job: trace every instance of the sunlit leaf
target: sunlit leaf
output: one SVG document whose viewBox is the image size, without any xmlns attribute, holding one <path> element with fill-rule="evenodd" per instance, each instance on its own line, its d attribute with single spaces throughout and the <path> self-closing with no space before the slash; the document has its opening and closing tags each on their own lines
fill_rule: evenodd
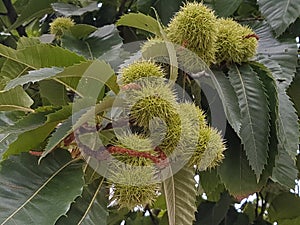
<svg viewBox="0 0 300 225">
<path fill-rule="evenodd" d="M 161 36 L 161 34 L 158 22 L 152 17 L 150 16 L 145 15 L 141 13 L 129 13 L 131 14 L 126 14 L 121 17 L 117 22 L 116 25 L 119 26 L 127 26 L 136 28 L 147 31 L 154 34 L 158 36 Z"/>
<path fill-rule="evenodd" d="M 33 101 L 29 96 L 23 89 L 22 87 L 17 87 L 15 88 L 5 92 L 0 92 L 0 110 L 2 111 L 17 110 L 30 112 L 34 111 L 29 107 L 33 104 Z"/>
<path fill-rule="evenodd" d="M 15 50 L 4 45 L 0 45 L 0 55 L 6 58 L 28 67 L 32 69 L 38 69 L 44 67 L 50 67 L 55 66 L 57 67 L 70 66 L 76 63 L 79 63 L 86 60 L 84 58 L 74 53 L 60 47 L 46 44 L 41 44 L 33 46 L 23 49 L 19 50 Z"/>
<path fill-rule="evenodd" d="M 44 68 L 37 70 L 29 71 L 29 73 L 25 75 L 18 77 L 9 81 L 4 90 L 6 90 L 6 91 L 16 87 L 20 85 L 23 85 L 30 82 L 34 83 L 35 82 L 46 79 L 50 78 L 63 71 L 64 70 L 62 68 L 54 67 L 51 68 Z"/>
</svg>

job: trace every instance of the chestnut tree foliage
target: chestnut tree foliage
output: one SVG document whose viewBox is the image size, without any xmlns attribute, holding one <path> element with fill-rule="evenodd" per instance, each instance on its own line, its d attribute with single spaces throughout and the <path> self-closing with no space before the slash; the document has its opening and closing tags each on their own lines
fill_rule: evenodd
<svg viewBox="0 0 300 225">
<path fill-rule="evenodd" d="M 149 40 L 142 55 L 146 59 L 157 57 L 156 52 L 176 63 L 180 62 L 171 45 L 161 45 L 161 41 L 177 42 L 177 32 L 171 34 L 169 23 L 186 1 L 146 0 L 1 0 L 0 5 L 0 134 L 0 224 L 47 224 L 168 225 L 251 225 L 274 224 L 285 225 L 300 224 L 300 184 L 299 179 L 300 161 L 299 157 L 300 73 L 299 47 L 300 29 L 300 0 L 208 0 L 197 1 L 212 10 L 214 17 L 228 22 L 229 26 L 222 26 L 225 35 L 208 39 L 207 45 L 217 44 L 219 49 L 228 44 L 225 39 L 232 34 L 240 35 L 234 28 L 240 24 L 249 27 L 243 37 L 246 42 L 251 38 L 253 47 L 258 40 L 257 50 L 244 59 L 228 60 L 234 52 L 226 51 L 218 62 L 214 61 L 214 53 L 198 49 L 192 44 L 206 35 L 205 30 L 194 39 L 180 40 L 178 44 L 200 54 L 209 67 L 209 79 L 223 109 L 225 117 L 224 144 L 220 138 L 220 133 L 210 126 L 213 109 L 197 76 L 188 76 L 181 70 L 162 62 L 155 76 L 161 77 L 163 71 L 171 82 L 177 83 L 189 95 L 195 106 L 206 114 L 205 124 L 207 133 L 200 132 L 199 136 L 214 133 L 214 148 L 220 150 L 210 165 L 197 164 L 196 156 L 192 155 L 192 160 L 173 173 L 171 167 L 168 178 L 159 183 L 143 184 L 136 186 L 118 184 L 118 180 L 145 179 L 154 171 L 145 169 L 142 177 L 134 176 L 127 170 L 115 174 L 115 180 L 109 180 L 105 175 L 97 173 L 83 154 L 89 154 L 103 161 L 103 156 L 96 154 L 75 138 L 76 131 L 88 134 L 97 133 L 110 153 L 132 165 L 152 163 L 164 167 L 161 163 L 170 153 L 163 150 L 163 146 L 147 152 L 139 153 L 134 148 L 141 145 L 149 150 L 150 143 L 135 136 L 129 136 L 128 145 L 124 146 L 116 144 L 116 136 L 106 115 L 117 114 L 113 109 L 117 94 L 127 89 L 138 92 L 142 84 L 131 83 L 131 79 L 122 87 L 117 81 L 120 65 L 127 67 L 141 53 L 140 49 L 130 53 L 127 43 Z M 188 137 L 194 133 L 191 121 L 183 119 L 182 129 L 170 129 L 172 134 L 180 130 Z M 214 28 L 203 21 L 198 22 L 212 34 Z M 148 126 L 147 120 L 140 120 L 139 126 Z M 164 114 L 171 113 L 169 104 L 167 109 L 162 107 Z M 91 109 L 96 116 L 91 127 Z M 166 145 L 170 149 L 173 145 L 168 138 Z M 157 87 L 158 96 L 165 87 Z M 196 120 L 205 116 L 200 113 Z M 81 81 L 86 78 L 88 86 Z M 187 21 L 187 26 L 195 27 Z M 137 117 L 142 111 L 136 111 Z M 55 19 L 65 17 L 62 21 Z"/>
</svg>

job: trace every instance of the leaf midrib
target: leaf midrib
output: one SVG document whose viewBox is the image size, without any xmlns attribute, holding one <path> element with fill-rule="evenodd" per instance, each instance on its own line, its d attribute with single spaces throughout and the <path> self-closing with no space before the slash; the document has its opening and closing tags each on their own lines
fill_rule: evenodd
<svg viewBox="0 0 300 225">
<path fill-rule="evenodd" d="M 91 208 L 93 204 L 94 203 L 98 193 L 99 193 L 100 190 L 104 181 L 104 177 L 103 177 L 98 186 L 95 192 L 94 193 L 94 194 L 89 205 L 81 219 L 78 223 L 78 225 L 79 225 L 83 222 Z"/>
<path fill-rule="evenodd" d="M 51 176 L 47 179 L 45 183 L 30 196 L 26 201 L 5 220 L 0 224 L 3 225 L 11 219 L 13 219 L 14 216 L 29 203 L 48 183 L 63 170 L 68 166 L 75 162 L 79 160 L 78 158 L 73 160 L 72 160 L 67 163 L 64 165 Z"/>
<path fill-rule="evenodd" d="M 246 112 L 248 116 L 250 124 L 251 134 L 252 132 L 251 140 L 252 138 L 255 148 L 255 152 L 254 150 L 255 156 L 255 158 L 256 162 L 258 158 L 257 155 L 257 149 L 256 142 L 254 137 L 253 122 L 252 122 L 250 113 L 248 105 L 248 101 L 246 93 L 246 89 L 242 78 L 240 72 L 235 64 L 235 68 L 238 74 L 241 81 L 242 89 L 244 97 L 245 95 L 246 107 Z"/>
</svg>

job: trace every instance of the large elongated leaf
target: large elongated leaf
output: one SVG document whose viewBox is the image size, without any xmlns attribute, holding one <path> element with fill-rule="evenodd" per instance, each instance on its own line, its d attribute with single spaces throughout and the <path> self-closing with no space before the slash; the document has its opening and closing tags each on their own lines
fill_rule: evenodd
<svg viewBox="0 0 300 225">
<path fill-rule="evenodd" d="M 43 68 L 38 70 L 32 71 L 28 74 L 12 80 L 8 83 L 5 89 L 8 90 L 17 86 L 25 84 L 31 82 L 35 82 L 47 79 L 54 79 L 58 81 L 67 87 L 75 91 L 82 96 L 87 96 L 89 92 L 91 97 L 96 95 L 92 93 L 99 93 L 104 84 L 108 86 L 112 90 L 116 93 L 120 90 L 116 81 L 116 77 L 111 67 L 103 61 L 96 60 L 94 61 L 88 61 L 77 64 L 67 67 L 63 69 L 55 67 L 49 68 Z M 85 89 L 77 85 L 83 80 L 89 87 Z"/>
<path fill-rule="evenodd" d="M 159 15 L 159 17 L 163 24 L 166 25 L 168 24 L 170 20 L 180 8 L 180 7 L 183 3 L 183 1 L 181 0 L 175 0 L 171 1 L 165 0 L 158 0 L 156 1 L 152 1 L 154 7 Z M 140 2 L 144 2 L 146 1 L 142 1 Z"/>
<path fill-rule="evenodd" d="M 278 224 L 289 225 L 297 224 L 299 223 L 295 223 L 291 220 L 295 220 L 295 222 L 299 222 L 300 220 L 299 210 L 298 210 L 300 206 L 300 198 L 294 194 L 290 193 L 286 192 L 288 193 L 283 193 L 275 197 L 272 201 L 268 210 L 268 213 L 270 217 L 271 221 L 276 221 L 280 223 Z"/>
<path fill-rule="evenodd" d="M 32 83 L 42 80 L 47 79 L 54 76 L 59 73 L 63 71 L 63 69 L 61 68 L 54 67 L 52 68 L 44 68 L 37 70 L 29 71 L 29 73 L 25 75 L 18 77 L 9 81 L 4 90 L 9 90 L 17 86 L 27 84 L 25 83 L 34 82 Z"/>
<path fill-rule="evenodd" d="M 112 68 L 108 64 L 103 61 L 97 60 L 93 61 L 89 61 L 72 67 L 65 68 L 67 69 L 53 77 L 63 84 L 79 93 L 83 96 L 91 96 L 97 98 L 101 90 L 105 85 L 109 87 L 113 92 L 118 93 L 119 91 L 119 87 L 116 81 L 116 77 L 114 72 Z"/>
<path fill-rule="evenodd" d="M 278 95 L 279 101 L 279 110 L 278 127 L 279 145 L 283 145 L 282 146 L 289 154 L 294 160 L 296 158 L 299 142 L 299 136 L 300 138 L 299 128 L 298 117 L 295 109 L 294 106 L 289 97 L 285 92 L 285 91 L 280 90 Z"/>
<path fill-rule="evenodd" d="M 194 175 L 194 169 L 189 167 L 184 167 L 173 176 L 169 178 L 164 181 L 164 187 L 166 199 L 168 213 L 169 219 L 169 224 L 171 225 L 184 224 L 188 225 L 192 224 L 195 219 L 196 205 L 195 203 L 196 199 L 196 193 Z"/>
<path fill-rule="evenodd" d="M 271 120 L 270 121 L 270 134 L 271 134 L 269 146 L 270 151 L 269 154 L 268 164 L 265 171 L 270 175 L 273 180 L 289 188 L 294 188 L 298 172 L 294 161 L 296 153 L 297 153 L 299 132 L 297 118 L 293 106 L 288 97 L 283 91 L 279 91 L 273 78 L 267 68 L 257 63 L 252 67 L 255 67 L 263 83 L 265 88 L 268 93 L 270 113 Z"/>
<path fill-rule="evenodd" d="M 262 173 L 268 157 L 268 151 L 269 123 L 269 113 L 267 96 L 265 94 L 263 86 L 257 75 L 249 65 L 244 65 L 240 67 L 234 66 L 230 68 L 229 75 L 229 79 L 236 92 L 241 112 L 241 127 L 239 135 L 243 143 L 248 160 L 258 179 Z"/>
<path fill-rule="evenodd" d="M 80 16 L 88 12 L 92 12 L 96 10 L 99 10 L 98 3 L 96 2 L 94 2 L 85 7 L 80 8 L 80 7 L 71 4 L 61 3 L 53 3 L 52 6 L 53 10 L 64 16 L 68 17 L 69 16 Z"/>
<path fill-rule="evenodd" d="M 19 63 L 32 69 L 38 69 L 44 67 L 50 67 L 54 66 L 59 67 L 70 66 L 76 63 L 79 63 L 86 60 L 83 57 L 76 54 L 60 47 L 48 45 L 49 44 L 40 44 L 23 49 L 19 50 L 15 50 L 11 48 L 7 47 L 3 45 L 0 45 L 0 55 L 6 58 L 14 61 Z"/>
<path fill-rule="evenodd" d="M 260 37 L 259 44 L 257 51 L 257 60 L 263 64 L 271 70 L 272 74 L 279 83 L 283 88 L 287 88 L 293 80 L 294 75 L 296 71 L 297 59 L 297 47 L 295 39 L 289 39 L 282 41 L 275 39 L 270 28 L 266 22 L 262 22 L 260 23 L 256 23 L 253 27 L 258 36 Z"/>
<path fill-rule="evenodd" d="M 157 36 L 161 36 L 161 33 L 160 28 L 158 23 L 153 17 L 145 15 L 141 13 L 130 13 L 123 16 L 117 21 L 116 25 L 119 26 L 125 26 L 134 27 L 143 30 L 147 31 L 156 35 Z"/>
<path fill-rule="evenodd" d="M 217 169 L 211 169 L 213 170 L 205 171 L 201 171 L 199 174 L 200 178 L 200 182 L 202 189 L 203 187 L 204 192 L 206 195 L 208 200 L 211 201 L 219 201 L 219 200 L 221 196 L 220 194 L 224 191 L 225 187 L 224 186 L 221 182 L 220 178 L 217 172 Z"/>
<path fill-rule="evenodd" d="M 67 94 L 67 91 L 65 86 L 53 80 L 45 80 L 39 82 L 39 87 L 40 95 L 42 99 L 43 103 L 43 105 L 56 105 L 58 106 L 67 105 L 68 102 L 70 102 L 70 100 Z"/>
<path fill-rule="evenodd" d="M 44 124 L 47 120 L 46 115 L 54 111 L 50 108 L 47 108 L 34 113 L 31 113 L 27 116 L 22 118 L 10 125 L 6 123 L 2 126 L 0 128 L 1 137 L 0 140 L 0 152 L 4 152 L 8 149 L 10 144 L 17 140 L 18 136 L 22 133 L 32 130 L 36 129 Z M 2 158 L 2 153 L 1 155 Z"/>
<path fill-rule="evenodd" d="M 244 151 L 243 152 L 242 146 L 238 137 L 233 131 L 232 128 L 228 127 L 225 138 L 231 141 L 227 143 L 228 149 L 224 153 L 225 158 L 221 164 L 218 168 L 218 173 L 221 180 L 224 184 L 227 190 L 233 195 L 240 200 L 248 196 L 248 195 L 258 191 L 262 188 L 265 183 L 267 179 L 265 176 L 261 178 L 259 183 L 257 183 L 256 177 L 253 171 L 250 166 Z"/>
<path fill-rule="evenodd" d="M 47 115 L 55 111 L 55 108 L 51 107 L 40 107 L 42 108 L 38 108 L 35 112 L 28 114 L 28 115 L 21 118 L 17 121 L 10 125 L 6 124 L 4 126 L 0 126 L 0 131 L 2 134 L 6 134 L 17 133 L 17 134 L 31 130 L 36 128 L 42 125 L 46 122 L 47 118 L 46 115 Z"/>
<path fill-rule="evenodd" d="M 13 25 L 8 28 L 8 30 L 11 30 L 16 28 L 26 22 L 30 22 L 31 20 L 35 18 L 42 17 L 46 14 L 51 12 L 52 10 L 51 5 L 49 5 L 57 0 L 42 0 L 44 1 L 36 0 L 29 0 L 29 1 L 24 9 L 21 13 L 21 14 L 17 19 Z"/>
<path fill-rule="evenodd" d="M 271 26 L 278 36 L 284 32 L 288 27 L 291 24 L 300 16 L 300 1 L 298 0 L 275 0 L 271 1 L 265 0 L 261 0 L 257 2 L 262 13 L 266 18 L 268 22 Z"/>
<path fill-rule="evenodd" d="M 119 32 L 114 25 L 108 25 L 103 27 L 99 28 L 94 32 L 89 35 L 85 38 L 81 39 L 73 35 L 69 34 L 64 35 L 61 40 L 64 47 L 78 54 L 82 55 L 87 58 L 90 59 L 98 58 L 105 53 L 113 49 L 119 49 L 122 44 L 122 40 L 120 36 L 119 37 Z"/>
<path fill-rule="evenodd" d="M 5 79 L 5 83 L 10 80 L 23 75 L 26 74 L 30 67 L 27 66 L 15 61 L 8 59 L 6 59 L 2 67 L 1 68 L 0 77 L 2 77 L 3 82 Z M 17 50 L 20 50 L 25 48 L 28 47 L 36 45 L 41 43 L 37 40 L 38 39 L 21 37 L 18 42 L 17 45 Z"/>
<path fill-rule="evenodd" d="M 279 153 L 276 157 L 275 164 L 272 175 L 271 179 L 289 188 L 294 188 L 295 186 L 295 180 L 297 179 L 298 171 L 297 166 L 296 168 L 295 162 L 286 151 L 283 147 L 283 146 L 279 144 L 278 149 Z"/>
<path fill-rule="evenodd" d="M 30 112 L 34 111 L 29 107 L 33 104 L 33 101 L 28 94 L 24 91 L 22 87 L 17 87 L 9 91 L 4 92 L 0 92 L 0 109 L 1 111 L 18 110 Z"/>
<path fill-rule="evenodd" d="M 239 134 L 239 132 L 241 125 L 241 114 L 238 102 L 238 99 L 236 94 L 229 80 L 225 76 L 225 74 L 220 71 L 214 71 L 214 73 L 211 77 L 211 78 L 216 89 L 222 102 L 225 113 L 228 121 L 237 134 Z"/>
<path fill-rule="evenodd" d="M 277 121 L 279 142 L 278 145 L 278 155 L 275 161 L 275 167 L 272 174 L 272 179 L 290 188 L 293 188 L 295 184 L 295 180 L 297 179 L 298 171 L 296 167 L 296 161 L 295 163 L 299 142 L 299 127 L 298 118 L 296 112 L 292 103 L 289 98 L 285 92 L 282 91 L 278 93 L 279 99 L 279 116 Z"/>
<path fill-rule="evenodd" d="M 61 150 L 52 155 L 39 166 L 37 163 L 37 158 L 28 154 L 23 154 L 17 157 L 13 157 L 5 161 L 1 162 L 0 179 L 0 224 L 4 225 L 9 224 L 16 224 L 20 225 L 27 224 L 54 224 L 57 219 L 68 211 L 72 202 L 82 193 L 83 179 L 82 164 L 77 162 L 72 161 L 68 152 Z"/>
<path fill-rule="evenodd" d="M 1 68 L 1 72 L 0 76 L 4 78 L 11 79 L 13 79 L 22 75 L 27 72 L 26 71 L 30 68 L 28 66 L 24 65 L 12 60 L 8 59 L 6 59 L 6 60 Z"/>
<path fill-rule="evenodd" d="M 9 157 L 8 156 L 16 154 L 20 154 L 22 152 L 27 152 L 30 150 L 35 149 L 40 147 L 40 146 L 55 128 L 57 126 L 58 122 L 54 122 L 50 123 L 47 123 L 40 127 L 36 128 L 36 129 L 25 132 L 19 135 L 15 141 L 9 145 L 8 149 L 4 152 L 2 157 L 5 159 Z"/>
<path fill-rule="evenodd" d="M 268 101 L 269 105 L 268 106 L 270 110 L 270 127 L 269 150 L 269 154 L 268 163 L 266 167 L 265 171 L 270 177 L 272 174 L 273 169 L 275 166 L 275 159 L 278 154 L 278 136 L 277 125 L 279 114 L 279 109 L 278 90 L 276 82 L 271 73 L 269 69 L 262 64 L 254 62 L 253 63 L 252 61 L 251 66 L 255 71 L 258 75 L 264 86 L 265 92 L 268 97 Z"/>
<path fill-rule="evenodd" d="M 213 2 L 214 6 L 214 9 L 219 16 L 223 17 L 227 17 L 233 14 L 238 8 L 243 1 L 244 0 L 217 0 Z"/>
<path fill-rule="evenodd" d="M 197 214 L 196 215 L 196 219 L 197 217 L 196 223 L 193 224 L 196 225 L 213 225 L 220 224 L 224 218 L 225 218 L 230 207 L 231 201 L 230 195 L 228 193 L 224 193 L 221 197 L 219 201 L 217 203 L 207 202 L 203 203 L 199 205 Z"/>
<path fill-rule="evenodd" d="M 67 216 L 62 217 L 57 221 L 56 225 L 75 224 L 81 225 L 88 224 L 107 224 L 108 210 L 107 208 L 108 202 L 107 190 L 103 184 L 103 179 L 98 179 L 89 185 L 83 188 L 83 192 L 81 197 L 77 198 L 74 204 L 72 204 L 70 211 L 65 215 Z"/>
</svg>

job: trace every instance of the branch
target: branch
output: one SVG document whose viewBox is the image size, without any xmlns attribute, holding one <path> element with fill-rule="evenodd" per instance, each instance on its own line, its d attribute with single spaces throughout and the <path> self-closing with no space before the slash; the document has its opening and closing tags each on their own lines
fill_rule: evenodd
<svg viewBox="0 0 300 225">
<path fill-rule="evenodd" d="M 118 19 L 123 15 L 125 8 L 125 7 L 127 0 L 122 0 L 120 6 L 119 5 L 119 10 L 116 16 L 116 19 Z"/>
<path fill-rule="evenodd" d="M 3 2 L 7 10 L 7 15 L 11 24 L 15 23 L 15 20 L 16 22 L 18 16 L 17 15 L 16 11 L 11 2 L 11 0 L 3 0 Z M 20 37 L 21 36 L 27 36 L 25 29 L 22 25 L 16 28 L 16 29 Z"/>
</svg>

